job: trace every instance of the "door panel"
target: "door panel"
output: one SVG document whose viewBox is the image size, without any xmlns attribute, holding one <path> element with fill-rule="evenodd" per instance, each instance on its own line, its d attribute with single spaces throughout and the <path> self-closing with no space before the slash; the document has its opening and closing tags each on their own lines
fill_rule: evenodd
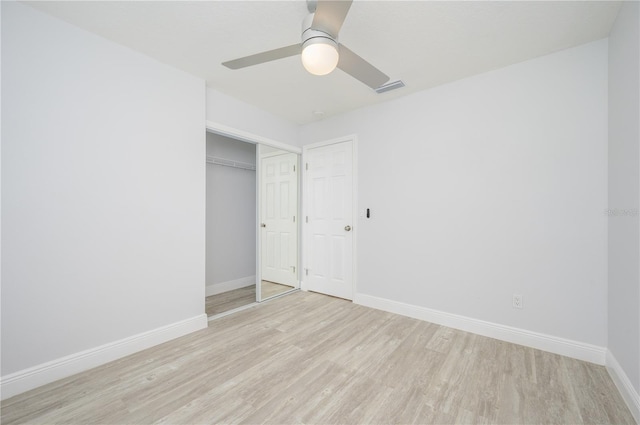
<svg viewBox="0 0 640 425">
<path fill-rule="evenodd" d="M 353 228 L 352 159 L 352 142 L 348 141 L 309 149 L 306 152 L 307 212 L 306 235 L 309 242 L 307 256 L 305 281 L 309 290 L 348 299 L 353 298 L 353 232 L 347 229 Z"/>
</svg>

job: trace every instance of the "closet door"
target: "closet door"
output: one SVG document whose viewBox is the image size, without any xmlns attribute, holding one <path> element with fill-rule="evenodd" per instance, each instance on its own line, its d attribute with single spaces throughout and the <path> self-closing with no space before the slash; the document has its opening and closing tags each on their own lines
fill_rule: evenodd
<svg viewBox="0 0 640 425">
<path fill-rule="evenodd" d="M 296 287 L 297 241 L 297 192 L 297 155 L 293 153 L 278 153 L 270 156 L 262 157 L 260 166 L 261 174 L 261 222 L 260 226 L 262 243 L 261 250 L 262 254 L 261 269 L 262 280 Z"/>
</svg>

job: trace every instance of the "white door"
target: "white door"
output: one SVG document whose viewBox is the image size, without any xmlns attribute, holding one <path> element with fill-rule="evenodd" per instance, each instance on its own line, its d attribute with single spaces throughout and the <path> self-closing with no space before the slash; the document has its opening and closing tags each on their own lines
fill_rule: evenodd
<svg viewBox="0 0 640 425">
<path fill-rule="evenodd" d="M 352 265 L 353 247 L 353 231 L 352 172 L 353 142 L 348 141 L 307 149 L 305 155 L 306 190 L 305 194 L 306 210 L 305 227 L 306 231 L 305 264 L 305 283 L 309 290 L 351 300 L 353 296 L 353 269 Z"/>
<path fill-rule="evenodd" d="M 261 158 L 261 225 L 261 279 L 295 287 L 297 282 L 296 276 L 297 256 L 297 195 L 298 191 L 297 182 L 297 155 L 293 153 L 280 153 L 271 156 L 266 155 Z"/>
</svg>

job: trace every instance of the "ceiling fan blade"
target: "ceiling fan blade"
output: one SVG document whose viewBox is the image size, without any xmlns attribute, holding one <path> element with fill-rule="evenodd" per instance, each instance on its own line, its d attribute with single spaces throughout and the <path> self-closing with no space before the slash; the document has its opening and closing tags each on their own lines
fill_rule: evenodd
<svg viewBox="0 0 640 425">
<path fill-rule="evenodd" d="M 285 47 L 263 52 L 229 61 L 221 63 L 226 67 L 234 70 L 284 58 L 296 55 L 301 53 L 302 48 L 300 44 L 296 44 Z"/>
<path fill-rule="evenodd" d="M 362 58 L 341 44 L 339 46 L 339 60 L 337 66 L 339 68 L 373 89 L 376 89 L 389 80 L 389 77 Z"/>
<path fill-rule="evenodd" d="M 352 0 L 318 0 L 313 20 L 311 26 L 312 29 L 319 30 L 329 34 L 336 39 L 352 3 Z"/>
</svg>

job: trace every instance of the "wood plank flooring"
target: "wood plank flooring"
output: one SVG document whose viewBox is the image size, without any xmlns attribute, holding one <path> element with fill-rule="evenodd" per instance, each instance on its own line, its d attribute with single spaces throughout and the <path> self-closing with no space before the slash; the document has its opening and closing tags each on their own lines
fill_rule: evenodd
<svg viewBox="0 0 640 425">
<path fill-rule="evenodd" d="M 211 322 L 209 328 L 17 396 L 2 402 L 1 422 L 6 425 L 19 423 L 114 424 L 198 424 L 202 423 L 341 424 L 397 423 L 442 424 L 466 423 L 633 424 L 633 419 L 604 367 L 352 304 L 347 301 L 311 293 L 298 292 Z"/>
<path fill-rule="evenodd" d="M 225 312 L 256 302 L 256 294 L 255 285 L 249 286 L 206 297 L 205 304 L 205 309 L 207 316 L 211 316 Z"/>
<path fill-rule="evenodd" d="M 207 316 L 212 316 L 238 308 L 256 302 L 256 295 L 255 286 L 248 286 L 207 297 L 206 298 L 205 307 Z M 262 299 L 264 299 L 295 289 L 289 286 L 262 280 L 261 285 Z"/>
<path fill-rule="evenodd" d="M 261 283 L 261 291 L 262 299 L 264 300 L 270 297 L 281 294 L 290 290 L 295 289 L 290 286 L 268 281 L 262 280 Z"/>
</svg>

